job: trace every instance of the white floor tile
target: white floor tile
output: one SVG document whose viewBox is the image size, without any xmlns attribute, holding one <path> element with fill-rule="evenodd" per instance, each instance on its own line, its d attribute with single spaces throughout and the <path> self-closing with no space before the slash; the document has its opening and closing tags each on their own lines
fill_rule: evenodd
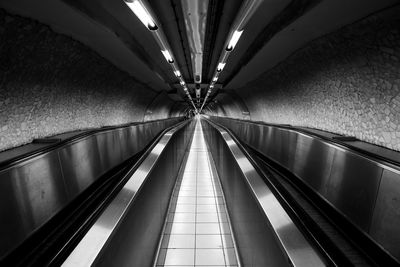
<svg viewBox="0 0 400 267">
<path fill-rule="evenodd" d="M 162 248 L 169 248 L 173 249 L 182 248 L 195 248 L 195 235 L 182 235 L 176 234 L 178 235 L 164 235 L 163 237 Z"/>
<path fill-rule="evenodd" d="M 224 266 L 225 264 L 224 256 L 223 251 L 222 249 L 196 249 L 195 256 L 195 264 L 198 265 L 215 265 L 220 266 L 218 265 Z"/>
<path fill-rule="evenodd" d="M 222 242 L 221 235 L 196 235 L 196 248 L 223 248 L 223 244 Z"/>
<path fill-rule="evenodd" d="M 226 207 L 222 195 L 223 193 L 217 177 L 214 177 L 209 163 L 209 158 L 210 154 L 207 149 L 200 125 L 196 126 L 195 133 L 182 177 L 178 177 L 178 180 L 174 190 L 173 199 L 171 199 L 171 209 L 168 215 L 160 252 L 157 262 L 157 266 L 225 266 L 225 264 L 231 266 L 237 266 L 236 257 L 226 211 Z"/>
<path fill-rule="evenodd" d="M 195 223 L 196 221 L 196 214 L 194 213 L 169 213 L 168 216 L 167 222 L 173 222 L 180 223 L 178 222 L 187 223 Z"/>
<path fill-rule="evenodd" d="M 196 205 L 190 204 L 179 204 L 179 202 L 176 206 L 175 211 L 175 213 L 192 213 L 196 212 Z"/>
<path fill-rule="evenodd" d="M 215 213 L 198 213 L 196 216 L 196 222 L 199 223 L 218 223 L 219 221 L 218 215 Z"/>
<path fill-rule="evenodd" d="M 196 234 L 220 234 L 220 230 L 219 225 L 218 223 L 197 223 L 196 226 Z"/>
<path fill-rule="evenodd" d="M 193 265 L 194 263 L 194 258 L 195 250 L 193 249 L 167 249 L 166 252 L 165 260 L 164 264 L 165 266 L 178 265 Z"/>
<path fill-rule="evenodd" d="M 167 223 L 166 230 L 165 234 L 195 234 L 195 224 L 193 223 L 177 223 L 173 222 L 175 223 Z"/>
</svg>

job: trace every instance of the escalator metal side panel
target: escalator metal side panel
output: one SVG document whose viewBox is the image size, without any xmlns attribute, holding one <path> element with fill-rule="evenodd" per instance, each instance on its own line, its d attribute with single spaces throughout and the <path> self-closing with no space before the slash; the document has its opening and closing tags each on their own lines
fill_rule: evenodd
<svg viewBox="0 0 400 267">
<path fill-rule="evenodd" d="M 228 208 L 240 256 L 243 266 L 326 266 L 325 260 L 307 240 L 293 222 L 271 191 L 229 134 L 221 128 L 203 119 L 203 127 L 207 142 L 210 149 L 220 177 Z"/>
<path fill-rule="evenodd" d="M 188 122 L 169 131 L 163 136 L 134 173 L 129 174 L 130 178 L 122 189 L 103 212 L 64 263 L 63 266 L 88 266 L 93 264 L 97 266 L 151 266 L 156 253 L 170 197 L 181 162 L 193 131 L 193 122 Z"/>
<path fill-rule="evenodd" d="M 37 228 L 48 218 L 53 214 L 59 211 L 68 200 L 67 192 L 64 183 L 57 152 L 52 152 L 30 161 L 24 163 L 15 168 L 0 173 L 0 194 L 2 198 L 0 204 L 0 234 L 1 238 L 0 245 L 0 255 L 3 255 L 19 242 L 25 238 L 27 234 L 33 231 Z"/>
<path fill-rule="evenodd" d="M 383 170 L 382 181 L 381 181 L 377 200 L 375 206 L 370 230 L 370 234 L 378 243 L 383 245 L 388 251 L 392 252 L 392 255 L 398 259 L 400 259 L 400 248 L 399 250 L 400 238 L 400 199 L 399 195 L 400 189 L 400 181 L 399 174 L 388 170 Z"/>
<path fill-rule="evenodd" d="M 0 205 L 0 236 L 0 259 L 3 258 L 62 209 L 84 190 L 105 173 L 125 160 L 139 152 L 161 131 L 177 123 L 180 119 L 173 119 L 160 122 L 152 122 L 104 131 L 75 140 L 55 149 L 23 161 L 4 169 L 0 170 L 0 194 L 2 198 Z M 127 138 L 123 138 L 125 132 L 129 133 Z"/>
<path fill-rule="evenodd" d="M 346 218 L 363 233 L 399 260 L 400 256 L 399 238 L 400 234 L 400 216 L 398 216 L 400 208 L 400 187 L 398 186 L 400 178 L 400 168 L 392 164 L 380 160 L 376 160 L 357 152 L 328 141 L 290 129 L 224 118 L 211 117 L 210 119 L 232 130 L 240 140 L 268 158 L 290 171 Z M 285 146 L 281 146 L 279 141 L 272 132 L 281 132 L 284 131 L 297 135 L 296 139 L 289 139 Z M 291 156 L 293 165 L 288 164 L 281 156 L 277 156 L 274 151 Z"/>
</svg>

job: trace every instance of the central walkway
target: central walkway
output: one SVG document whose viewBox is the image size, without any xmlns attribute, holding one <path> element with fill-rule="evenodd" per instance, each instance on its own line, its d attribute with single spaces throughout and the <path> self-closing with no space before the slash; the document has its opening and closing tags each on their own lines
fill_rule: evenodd
<svg viewBox="0 0 400 267">
<path fill-rule="evenodd" d="M 217 175 L 213 167 L 209 152 L 206 146 L 200 121 L 197 119 L 192 143 L 188 152 L 186 164 L 181 170 L 174 191 L 166 223 L 161 246 L 157 261 L 157 266 L 238 266 L 238 263 L 224 199 L 219 180 Z"/>
</svg>

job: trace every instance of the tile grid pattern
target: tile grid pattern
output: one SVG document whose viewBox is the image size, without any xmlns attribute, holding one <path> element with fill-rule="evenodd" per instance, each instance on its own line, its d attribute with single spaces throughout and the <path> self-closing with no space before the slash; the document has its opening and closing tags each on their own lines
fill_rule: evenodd
<svg viewBox="0 0 400 267">
<path fill-rule="evenodd" d="M 192 143 L 188 155 L 186 165 L 178 180 L 174 190 L 173 197 L 167 219 L 161 246 L 156 263 L 159 266 L 238 266 L 237 258 L 232 237 L 224 199 L 222 193 L 221 187 L 217 177 L 212 173 L 210 157 L 204 138 L 200 122 L 197 121 Z"/>
</svg>

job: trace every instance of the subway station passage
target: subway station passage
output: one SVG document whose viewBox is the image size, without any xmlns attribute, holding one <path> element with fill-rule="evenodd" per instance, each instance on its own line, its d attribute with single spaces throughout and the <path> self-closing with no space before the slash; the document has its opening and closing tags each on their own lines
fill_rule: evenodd
<svg viewBox="0 0 400 267">
<path fill-rule="evenodd" d="M 162 244 L 158 255 L 157 266 L 177 266 L 181 265 L 196 266 L 238 266 L 236 253 L 222 189 L 209 152 L 207 148 L 199 120 L 197 120 L 195 128 L 192 142 L 185 156 L 186 162 L 182 162 L 182 167 L 173 194 L 162 239 Z"/>
<path fill-rule="evenodd" d="M 400 0 L 0 0 L 0 266 L 126 267 L 191 266 L 296 267 L 325 266 L 400 266 Z"/>
</svg>

